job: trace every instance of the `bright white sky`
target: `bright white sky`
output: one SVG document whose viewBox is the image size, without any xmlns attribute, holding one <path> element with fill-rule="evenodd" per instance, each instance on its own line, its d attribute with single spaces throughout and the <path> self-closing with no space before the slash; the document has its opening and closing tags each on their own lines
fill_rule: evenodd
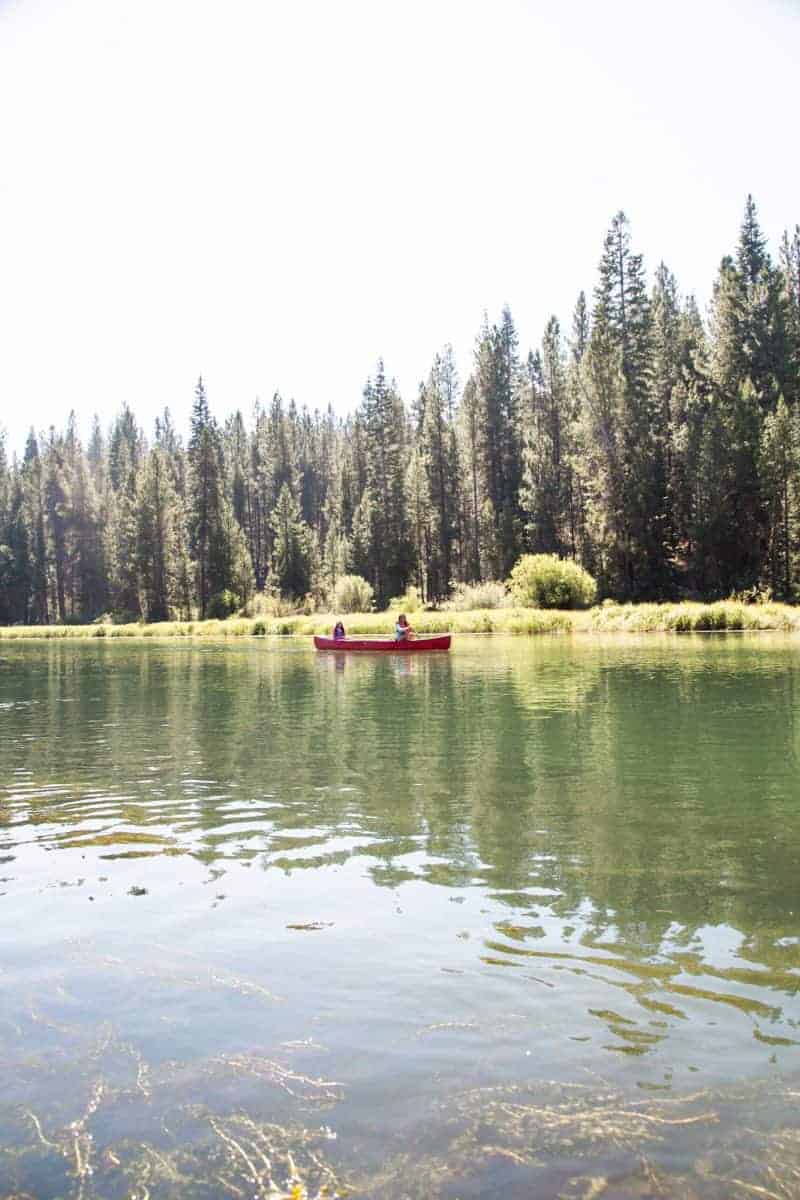
<svg viewBox="0 0 800 1200">
<path fill-rule="evenodd" d="M 301 403 L 351 410 L 379 354 L 409 401 L 442 343 L 453 342 L 463 380 L 484 308 L 493 320 L 508 301 L 525 349 L 537 343 L 551 311 L 568 327 L 577 292 L 592 289 L 604 234 L 614 212 L 624 207 L 650 271 L 661 257 L 705 303 L 720 256 L 734 248 L 746 195 L 751 190 L 772 243 L 800 218 L 800 156 L 797 151 L 797 74 L 800 61 L 800 4 L 781 0 L 394 0 L 0 0 L 0 415 L 12 449 L 21 450 L 27 427 L 62 426 L 72 406 L 85 433 L 96 410 L 105 424 L 126 400 L 147 427 L 166 404 L 183 428 L 199 372 L 219 416 L 279 391 Z"/>
</svg>

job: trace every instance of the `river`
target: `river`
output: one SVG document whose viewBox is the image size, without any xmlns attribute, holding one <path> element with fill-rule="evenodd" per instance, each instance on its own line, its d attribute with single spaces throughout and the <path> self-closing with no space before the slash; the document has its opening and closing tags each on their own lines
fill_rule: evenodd
<svg viewBox="0 0 800 1200">
<path fill-rule="evenodd" d="M 229 643 L 88 641 L 4 644 L 0 681 L 0 1197 L 130 1200 L 341 1194 L 376 1197 L 789 1197 L 800 1194 L 800 673 L 800 642 L 781 636 L 456 638 L 451 653 L 411 657 L 320 655 L 294 639 Z"/>
</svg>

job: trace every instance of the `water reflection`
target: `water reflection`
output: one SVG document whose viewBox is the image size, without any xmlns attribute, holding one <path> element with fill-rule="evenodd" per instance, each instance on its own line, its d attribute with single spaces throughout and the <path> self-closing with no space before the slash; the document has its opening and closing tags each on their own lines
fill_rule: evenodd
<svg viewBox="0 0 800 1200">
<path fill-rule="evenodd" d="M 173 1108 L 189 1081 L 219 1118 L 224 1096 L 248 1114 L 254 1128 L 219 1124 L 226 1136 L 267 1152 L 266 1121 L 294 1132 L 272 1138 L 275 1161 L 308 1125 L 297 1119 L 321 1094 L 358 1145 L 358 1160 L 386 1161 L 414 1112 L 510 1089 L 509 1113 L 527 1105 L 514 1091 L 549 1078 L 566 1089 L 599 1077 L 618 1091 L 617 1106 L 630 1117 L 637 1092 L 682 1096 L 796 1069 L 800 1031 L 797 863 L 800 848 L 794 682 L 798 653 L 790 642 L 741 640 L 477 641 L 431 657 L 315 655 L 295 646 L 14 645 L 0 684 L 0 938 L 0 1038 L 8 1062 L 37 1064 L 12 1103 L 50 1107 L 50 1140 L 76 1178 L 75 1145 L 57 1131 L 83 1119 L 39 1057 L 45 1043 L 59 1060 L 81 1063 L 89 1108 L 97 1031 L 111 1021 L 106 1069 L 115 1098 L 132 1092 L 124 1071 L 171 1063 L 160 1084 Z M 204 1116 L 198 1154 L 235 1153 Z M 302 1168 L 311 1189 L 334 1177 L 312 1172 L 310 1156 Z M 238 1176 L 229 1163 L 219 1169 L 235 1196 Z M 327 1142 L 308 1146 L 333 1171 Z M 528 1162 L 508 1125 L 507 1149 Z M 433 1172 L 442 1147 L 419 1155 Z M 30 1145 L 43 1144 L 29 1118 Z"/>
</svg>

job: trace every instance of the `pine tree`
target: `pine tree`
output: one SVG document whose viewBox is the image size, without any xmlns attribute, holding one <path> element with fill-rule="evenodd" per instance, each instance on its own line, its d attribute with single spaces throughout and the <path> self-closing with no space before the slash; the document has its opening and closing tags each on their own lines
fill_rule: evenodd
<svg viewBox="0 0 800 1200">
<path fill-rule="evenodd" d="M 46 625 L 49 621 L 50 610 L 48 591 L 48 558 L 43 489 L 43 468 L 35 433 L 31 428 L 26 444 L 21 473 L 25 524 L 28 531 L 30 562 L 30 596 L 29 619 L 34 623 Z"/>
<path fill-rule="evenodd" d="M 405 470 L 405 415 L 402 403 L 394 385 L 386 380 L 383 362 L 379 360 L 375 380 L 368 380 L 364 390 L 362 416 L 365 432 L 366 488 L 370 494 L 370 525 L 367 558 L 367 577 L 373 585 L 378 602 L 385 604 L 390 597 L 403 593 L 407 583 L 411 564 L 411 548 L 405 504 L 404 480 Z"/>
<path fill-rule="evenodd" d="M 0 624 L 28 624 L 32 579 L 28 529 L 25 519 L 24 495 L 20 473 L 16 469 L 11 473 L 4 519 L 0 527 Z"/>
<path fill-rule="evenodd" d="M 618 432 L 614 470 L 617 511 L 612 522 L 616 530 L 616 590 L 631 598 L 665 595 L 670 588 L 669 541 L 666 528 L 667 482 L 664 456 L 666 432 L 657 397 L 653 393 L 653 321 L 641 255 L 631 253 L 628 220 L 621 211 L 612 222 L 601 259 L 593 320 L 592 345 L 596 367 L 601 353 L 607 360 L 594 379 L 604 378 L 605 385 L 616 392 L 614 422 Z"/>
<path fill-rule="evenodd" d="M 368 580 L 373 576 L 372 548 L 374 510 L 375 506 L 372 494 L 369 487 L 365 487 L 354 510 L 351 528 L 351 560 L 353 572 Z"/>
<path fill-rule="evenodd" d="M 205 618 L 210 597 L 217 589 L 211 566 L 211 550 L 215 529 L 219 525 L 222 496 L 220 457 L 217 426 L 210 414 L 204 385 L 201 376 L 197 383 L 191 421 L 191 431 L 188 449 L 188 515 L 189 543 L 196 570 L 196 592 L 201 619 Z"/>
<path fill-rule="evenodd" d="M 749 379 L 764 411 L 774 411 L 778 397 L 795 382 L 791 377 L 789 347 L 788 316 L 780 272 L 774 268 L 757 218 L 756 207 L 751 195 L 747 197 L 736 258 L 742 317 L 744 372 Z"/>
<path fill-rule="evenodd" d="M 589 428 L 583 409 L 581 374 L 583 359 L 590 342 L 591 324 L 585 293 L 581 290 L 574 308 L 567 364 L 566 382 L 569 423 L 569 440 L 568 515 L 570 555 L 588 564 L 592 557 L 587 521 L 588 507 L 585 464 L 588 459 L 588 453 L 584 441 Z"/>
<path fill-rule="evenodd" d="M 160 417 L 155 418 L 155 445 L 163 451 L 171 474 L 173 487 L 179 499 L 185 497 L 186 485 L 186 459 L 181 439 L 175 428 L 169 408 L 165 407 Z"/>
<path fill-rule="evenodd" d="M 518 341 L 510 311 L 504 308 L 500 326 L 489 327 L 486 318 L 475 351 L 474 378 L 478 411 L 477 417 L 478 453 L 481 481 L 492 510 L 494 524 L 490 536 L 484 515 L 481 525 L 485 532 L 480 551 L 482 571 L 496 578 L 507 575 L 519 553 L 522 524 L 519 502 L 519 490 L 522 478 L 522 447 L 519 402 L 522 383 L 518 355 Z"/>
<path fill-rule="evenodd" d="M 134 415 L 126 403 L 115 421 L 110 435 L 108 455 L 111 484 L 115 492 L 126 486 L 131 470 L 137 471 L 143 448 L 143 440 Z"/>
<path fill-rule="evenodd" d="M 463 577 L 470 582 L 482 578 L 480 523 L 480 498 L 482 494 L 481 465 L 482 438 L 481 433 L 481 410 L 475 378 L 470 377 L 465 385 L 458 417 L 458 439 L 460 471 L 466 481 L 463 493 Z"/>
<path fill-rule="evenodd" d="M 582 289 L 579 294 L 573 314 L 572 329 L 570 344 L 570 351 L 571 359 L 575 366 L 579 364 L 588 345 L 591 331 L 591 321 L 585 294 Z"/>
<path fill-rule="evenodd" d="M 432 572 L 436 571 L 436 558 L 433 548 L 434 538 L 433 525 L 435 520 L 429 497 L 428 482 L 419 447 L 412 450 L 406 473 L 405 487 L 406 493 L 406 509 L 409 522 L 415 585 L 423 599 L 433 596 Z"/>
<path fill-rule="evenodd" d="M 28 597 L 30 588 L 28 538 L 24 519 L 22 486 L 18 470 L 10 467 L 6 456 L 4 434 L 0 428 L 0 626 L 26 621 L 28 612 Z"/>
<path fill-rule="evenodd" d="M 311 585 L 311 551 L 308 526 L 301 519 L 299 505 L 292 495 L 288 483 L 283 483 L 272 518 L 272 526 L 274 535 L 273 574 L 277 587 L 282 595 L 299 599 L 307 594 Z"/>
<path fill-rule="evenodd" d="M 214 588 L 215 604 L 215 615 L 227 615 L 233 610 L 246 606 L 251 599 L 254 587 L 254 578 L 251 560 L 245 536 L 234 515 L 231 505 L 223 497 L 218 518 L 213 527 L 209 551 L 209 577 Z"/>
<path fill-rule="evenodd" d="M 779 265 L 773 265 L 752 198 L 748 198 L 735 252 L 723 260 L 714 287 L 708 330 L 692 297 L 681 299 L 677 282 L 662 263 L 649 292 L 641 256 L 633 252 L 627 218 L 617 213 L 605 240 L 591 319 L 585 294 L 580 292 L 566 345 L 555 317 L 549 321 L 539 348 L 521 363 L 516 329 L 507 308 L 496 324 L 482 323 L 471 373 L 460 396 L 451 349 L 437 355 L 409 415 L 380 363 L 357 411 L 345 418 L 283 402 L 278 393 L 247 422 L 238 411 L 219 429 L 209 411 L 202 380 L 196 389 L 190 442 L 185 449 L 167 411 L 156 421 L 153 451 L 126 405 L 105 438 L 97 417 L 84 450 L 73 416 L 39 443 L 31 432 L 21 465 L 0 454 L 0 620 L 89 620 L 107 609 L 130 616 L 224 615 L 265 585 L 321 600 L 347 571 L 370 579 L 382 604 L 415 580 L 427 600 L 446 597 L 452 581 L 505 575 L 523 547 L 573 556 L 599 579 L 602 594 L 639 600 L 681 594 L 709 597 L 764 587 L 789 600 L 800 596 L 800 228 L 782 238 Z"/>
<path fill-rule="evenodd" d="M 624 384 L 621 349 L 603 322 L 596 322 L 579 370 L 581 409 L 578 437 L 583 450 L 579 473 L 581 491 L 585 498 L 585 542 L 581 562 L 597 579 L 601 595 L 630 595 L 631 538 L 625 511 L 625 484 L 624 455 L 621 440 L 621 413 Z"/>
<path fill-rule="evenodd" d="M 714 381 L 723 399 L 730 403 L 748 380 L 763 413 L 774 410 L 778 396 L 794 386 L 791 369 L 790 338 L 791 315 L 787 310 L 787 295 L 781 272 L 774 269 L 758 221 L 754 200 L 748 196 L 735 259 L 728 257 L 723 259 L 715 287 L 712 309 L 713 352 L 711 366 Z"/>
<path fill-rule="evenodd" d="M 137 567 L 137 504 L 139 449 L 138 433 L 134 435 L 135 423 L 129 410 L 125 410 L 112 431 L 110 479 L 112 484 L 110 534 L 111 579 L 110 584 L 112 609 L 119 618 L 130 621 L 139 619 L 142 613 L 139 586 L 139 573 Z"/>
<path fill-rule="evenodd" d="M 87 453 L 87 458 L 90 472 L 95 486 L 99 489 L 104 488 L 107 460 L 105 442 L 100 424 L 99 417 L 95 414 L 93 418 L 91 435 Z"/>
<path fill-rule="evenodd" d="M 762 432 L 760 462 L 760 474 L 767 513 L 767 534 L 766 581 L 775 598 L 790 602 L 794 597 L 796 585 L 795 566 L 797 553 L 798 513 L 795 487 L 800 459 L 800 442 L 798 438 L 798 420 L 792 417 L 784 400 L 780 396 L 775 412 L 767 415 Z"/>
<path fill-rule="evenodd" d="M 416 537 L 418 554 L 423 553 L 425 585 L 422 592 L 428 599 L 439 600 L 448 594 L 453 574 L 453 562 L 457 525 L 458 472 L 454 416 L 457 400 L 457 376 L 451 347 L 446 347 L 443 353 L 436 356 L 426 384 L 421 388 L 419 429 L 416 440 L 418 459 L 409 479 L 413 485 L 416 504 L 424 507 L 428 532 L 424 548 L 419 545 L 419 530 Z"/>
<path fill-rule="evenodd" d="M 677 331 L 673 328 L 670 310 L 666 305 L 664 313 L 656 316 L 655 395 L 661 390 L 669 395 L 669 420 L 667 454 L 667 482 L 670 546 L 678 573 L 682 572 L 683 585 L 693 593 L 697 592 L 697 568 L 701 566 L 697 556 L 697 539 L 701 524 L 697 492 L 700 451 L 706 423 L 714 403 L 708 380 L 708 348 L 705 330 L 694 297 L 689 297 L 683 303 L 678 314 Z"/>
<path fill-rule="evenodd" d="M 552 316 L 545 330 L 541 356 L 531 354 L 528 359 L 527 414 L 523 455 L 523 477 L 520 491 L 527 545 L 532 551 L 566 555 L 575 553 L 575 536 L 572 510 L 573 488 L 571 456 L 572 426 L 571 403 L 564 350 L 558 320 Z"/>
<path fill-rule="evenodd" d="M 108 571 L 105 552 L 102 517 L 89 465 L 79 445 L 74 446 L 69 455 L 70 492 L 69 497 L 69 540 L 73 599 L 72 604 L 73 613 L 84 621 L 92 620 L 108 608 Z"/>
<path fill-rule="evenodd" d="M 671 563 L 675 558 L 679 536 L 676 514 L 673 506 L 675 477 L 673 458 L 674 407 L 682 373 L 682 337 L 683 329 L 677 283 L 674 277 L 662 261 L 657 269 L 651 302 L 652 324 L 652 351 L 651 431 L 653 454 L 653 491 L 662 507 L 663 516 L 660 532 L 664 554 Z"/>
<path fill-rule="evenodd" d="M 787 366 L 785 373 L 788 379 L 785 392 L 787 403 L 795 406 L 800 400 L 800 225 L 796 225 L 791 239 L 786 231 L 781 244 L 781 279 L 782 293 L 786 316 L 786 344 Z"/>
<path fill-rule="evenodd" d="M 268 520 L 273 487 L 273 457 L 270 436 L 269 417 L 260 404 L 256 402 L 254 417 L 254 428 L 251 440 L 249 462 L 250 496 L 249 549 L 254 570 L 256 587 L 260 590 L 264 588 L 270 564 L 272 532 Z"/>
<path fill-rule="evenodd" d="M 237 410 L 225 423 L 223 439 L 224 451 L 223 455 L 226 471 L 226 491 L 236 519 L 243 529 L 247 527 L 249 506 L 247 493 L 248 487 L 247 462 L 248 456 L 248 437 L 241 411 Z"/>
<path fill-rule="evenodd" d="M 5 444 L 5 432 L 0 426 L 0 537 L 5 526 L 8 522 L 11 498 L 12 484 L 12 478 L 8 462 Z"/>
<path fill-rule="evenodd" d="M 45 453 L 43 477 L 43 503 L 46 529 L 48 536 L 47 558 L 52 564 L 52 582 L 55 604 L 49 603 L 47 607 L 55 607 L 59 622 L 63 624 L 67 619 L 67 594 L 66 583 L 67 561 L 67 523 L 68 501 L 64 468 L 63 439 L 56 435 L 55 429 L 51 427 Z"/>
<path fill-rule="evenodd" d="M 791 320 L 781 274 L 773 268 L 752 198 L 748 196 L 735 259 L 723 258 L 713 294 L 709 377 L 717 419 L 719 439 L 726 451 L 719 467 L 724 474 L 724 490 L 729 499 L 725 515 L 721 514 L 713 527 L 715 534 L 708 549 L 716 563 L 721 591 L 753 589 L 758 583 L 769 534 L 759 478 L 765 417 L 774 412 L 780 395 L 796 386 L 791 371 Z"/>
<path fill-rule="evenodd" d="M 201 377 L 196 387 L 187 457 L 188 461 L 188 522 L 189 544 L 196 570 L 196 594 L 202 620 L 212 608 L 215 614 L 226 615 L 232 608 L 246 603 L 253 589 L 253 570 L 246 539 L 224 492 L 224 469 L 221 439 L 217 425 L 210 413 L 204 385 Z"/>
<path fill-rule="evenodd" d="M 182 543 L 181 512 L 167 454 L 164 448 L 158 444 L 149 451 L 140 477 L 137 498 L 137 534 L 136 563 L 147 621 L 165 621 L 169 619 L 172 607 L 180 607 L 180 589 L 181 559 L 186 555 Z"/>
</svg>

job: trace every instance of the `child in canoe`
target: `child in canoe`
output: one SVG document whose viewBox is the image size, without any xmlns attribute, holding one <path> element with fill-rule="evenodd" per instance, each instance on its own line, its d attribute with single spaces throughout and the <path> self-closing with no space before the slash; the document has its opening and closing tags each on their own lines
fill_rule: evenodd
<svg viewBox="0 0 800 1200">
<path fill-rule="evenodd" d="M 395 641 L 406 641 L 413 638 L 413 630 L 409 624 L 406 614 L 399 614 L 395 627 Z"/>
<path fill-rule="evenodd" d="M 344 625 L 341 621 L 337 621 L 333 631 L 333 637 L 335 640 L 344 639 L 346 636 Z"/>
</svg>

